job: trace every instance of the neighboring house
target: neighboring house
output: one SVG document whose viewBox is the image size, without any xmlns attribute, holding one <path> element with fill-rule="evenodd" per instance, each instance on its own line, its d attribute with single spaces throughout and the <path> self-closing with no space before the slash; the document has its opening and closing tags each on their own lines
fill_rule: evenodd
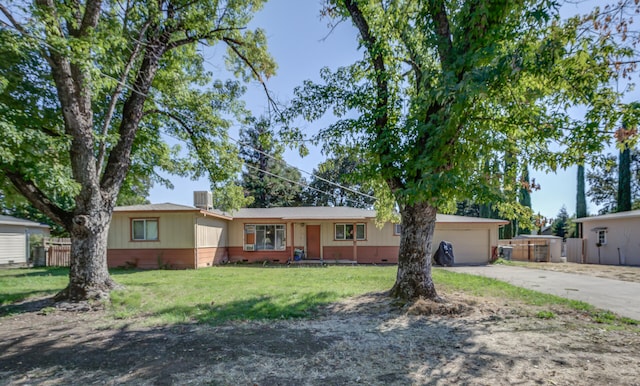
<svg viewBox="0 0 640 386">
<path fill-rule="evenodd" d="M 263 262 L 284 263 L 295 260 L 296 250 L 303 250 L 305 259 L 332 261 L 336 260 L 358 263 L 397 263 L 400 240 L 400 224 L 387 223 L 380 229 L 375 224 L 375 211 L 344 207 L 244 208 L 230 214 L 174 204 L 154 204 L 115 208 L 108 241 L 108 266 L 135 266 L 143 268 L 169 267 L 178 268 L 197 268 L 225 262 Z M 447 215 L 438 215 L 433 246 L 434 253 L 441 240 L 452 242 L 456 264 L 487 264 L 492 254 L 492 247 L 497 245 L 499 227 L 507 221 Z"/>
<path fill-rule="evenodd" d="M 145 268 L 172 268 L 181 269 L 205 267 L 224 262 L 227 255 L 227 230 L 230 217 L 220 212 L 175 204 L 157 204 L 115 207 L 108 237 L 107 261 L 110 267 L 123 266 Z"/>
<path fill-rule="evenodd" d="M 584 241 L 584 258 L 586 263 L 617 265 L 633 265 L 640 266 L 640 210 L 615 213 L 598 216 L 574 219 L 574 222 L 582 224 L 582 234 Z"/>
<path fill-rule="evenodd" d="M 48 236 L 50 232 L 50 227 L 36 222 L 4 215 L 0 215 L 0 265 L 15 264 L 25 264 L 29 262 L 30 254 L 30 235 L 41 235 Z"/>
</svg>

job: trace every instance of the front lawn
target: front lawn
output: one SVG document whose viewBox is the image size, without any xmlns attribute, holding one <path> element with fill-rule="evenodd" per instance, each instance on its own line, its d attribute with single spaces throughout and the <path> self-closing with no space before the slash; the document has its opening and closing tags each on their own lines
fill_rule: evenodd
<svg viewBox="0 0 640 386">
<path fill-rule="evenodd" d="M 195 322 L 216 324 L 229 320 L 268 320 L 310 317 L 319 307 L 351 296 L 389 290 L 394 283 L 397 266 L 347 266 L 278 268 L 264 268 L 260 266 L 225 266 L 194 270 L 171 271 L 167 270 L 112 270 L 111 274 L 117 282 L 126 286 L 125 290 L 113 292 L 108 308 L 115 319 L 142 318 L 145 324 L 169 324 Z M 456 273 L 434 267 L 433 276 L 440 294 L 457 292 L 473 296 L 515 301 L 539 307 L 560 306 L 591 313 L 597 311 L 588 304 L 520 288 L 493 279 Z M 16 312 L 11 304 L 27 299 L 54 295 L 68 283 L 68 269 L 55 268 L 0 270 L 0 315 Z"/>
</svg>

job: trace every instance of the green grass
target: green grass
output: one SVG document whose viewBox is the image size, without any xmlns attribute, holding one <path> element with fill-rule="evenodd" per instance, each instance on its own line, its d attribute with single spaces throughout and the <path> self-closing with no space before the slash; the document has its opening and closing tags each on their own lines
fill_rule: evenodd
<svg viewBox="0 0 640 386">
<path fill-rule="evenodd" d="M 259 266 L 227 266 L 193 270 L 174 271 L 164 270 L 112 270 L 111 274 L 116 281 L 126 286 L 126 290 L 113 292 L 109 309 L 115 319 L 144 318 L 145 324 L 167 324 L 193 322 L 217 324 L 229 320 L 267 320 L 309 317 L 321 306 L 354 295 L 388 290 L 393 284 L 397 270 L 395 266 L 380 267 L 372 266 L 344 267 L 331 266 L 327 268 L 312 267 L 280 268 L 263 268 Z M 609 312 L 598 310 L 589 304 L 521 288 L 489 278 L 457 273 L 435 268 L 432 275 L 440 293 L 461 292 L 476 296 L 517 301 L 543 308 L 536 316 L 542 319 L 554 318 L 555 314 L 547 309 L 555 305 L 585 312 L 596 322 L 613 325 L 637 325 L 638 321 L 619 317 Z M 23 299 L 52 295 L 66 286 L 68 279 L 68 269 L 52 268 L 0 270 L 0 315 L 12 312 L 9 305 Z"/>
<path fill-rule="evenodd" d="M 127 318 L 143 314 L 147 316 L 149 323 L 178 323 L 192 321 L 207 323 L 217 323 L 233 319 L 250 320 L 263 319 L 289 319 L 309 316 L 321 306 L 349 296 L 388 289 L 392 286 L 395 275 L 395 267 L 339 267 L 317 268 L 261 268 L 249 266 L 245 267 L 217 267 L 192 271 L 112 271 L 114 279 L 128 288 L 124 291 L 117 291 L 112 294 L 112 308 L 116 317 Z"/>
<path fill-rule="evenodd" d="M 68 282 L 68 269 L 64 268 L 43 268 L 27 269 L 17 268 L 15 269 L 0 269 L 0 306 L 4 306 L 32 297 L 40 297 L 55 294 L 66 286 Z"/>
</svg>

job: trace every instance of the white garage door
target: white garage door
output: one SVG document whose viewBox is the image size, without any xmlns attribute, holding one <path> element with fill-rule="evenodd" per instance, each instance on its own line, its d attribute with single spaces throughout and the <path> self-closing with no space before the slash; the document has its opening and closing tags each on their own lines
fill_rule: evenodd
<svg viewBox="0 0 640 386">
<path fill-rule="evenodd" d="M 434 237 L 436 242 L 434 245 L 434 251 L 439 245 L 440 241 L 445 240 L 453 244 L 454 264 L 487 264 L 489 261 L 489 255 L 490 251 L 489 244 L 489 230 L 485 229 L 473 229 L 471 230 L 436 230 Z"/>
<path fill-rule="evenodd" d="M 21 263 L 26 263 L 26 238 L 24 233 L 0 233 L 0 264 Z"/>
</svg>

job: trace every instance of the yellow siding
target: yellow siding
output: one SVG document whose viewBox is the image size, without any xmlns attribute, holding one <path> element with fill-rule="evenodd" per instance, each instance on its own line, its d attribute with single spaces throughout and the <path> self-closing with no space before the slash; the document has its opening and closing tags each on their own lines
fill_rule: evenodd
<svg viewBox="0 0 640 386">
<path fill-rule="evenodd" d="M 186 213 L 174 212 L 176 213 L 156 213 L 152 212 L 128 213 L 121 213 L 115 212 L 111 224 L 108 239 L 108 248 L 113 249 L 137 249 L 180 248 L 194 248 L 194 214 L 190 212 Z M 131 219 L 141 219 L 143 218 L 158 218 L 159 241 L 131 241 Z"/>
<path fill-rule="evenodd" d="M 366 240 L 357 240 L 357 245 L 366 246 L 399 246 L 400 242 L 400 237 L 393 234 L 393 224 L 387 223 L 380 229 L 376 226 L 374 221 L 358 221 L 354 223 L 362 223 L 366 224 Z M 353 244 L 353 240 L 335 240 L 335 224 L 352 224 L 355 222 L 335 221 L 323 223 L 321 229 L 323 246 L 344 246 Z"/>
<path fill-rule="evenodd" d="M 196 221 L 197 239 L 198 247 L 227 247 L 228 243 L 227 241 L 228 235 L 227 227 L 228 222 L 224 220 L 208 217 L 204 217 L 198 216 L 195 221 Z"/>
</svg>

